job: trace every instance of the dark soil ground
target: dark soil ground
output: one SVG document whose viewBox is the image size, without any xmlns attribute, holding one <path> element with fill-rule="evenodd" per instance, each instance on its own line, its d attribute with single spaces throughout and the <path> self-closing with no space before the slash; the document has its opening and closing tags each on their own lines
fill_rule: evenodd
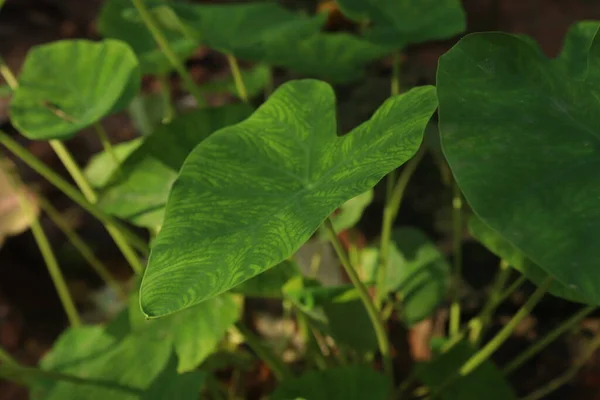
<svg viewBox="0 0 600 400">
<path fill-rule="evenodd" d="M 8 239 L 0 251 L 0 345 L 25 364 L 34 365 L 66 326 L 66 319 L 31 234 L 27 233 Z M 14 71 L 18 71 L 28 50 L 34 45 L 65 38 L 85 37 L 97 38 L 95 21 L 102 0 L 8 0 L 0 14 L 0 53 Z M 502 31 L 527 34 L 535 38 L 549 56 L 556 56 L 568 27 L 576 20 L 600 19 L 600 2 L 592 0 L 465 0 L 469 31 Z M 450 255 L 448 226 L 450 194 L 432 157 L 426 156 L 410 184 L 397 224 L 417 226 L 430 234 Z M 600 314 L 584 319 L 580 329 L 561 338 L 512 376 L 512 382 L 520 394 L 525 394 L 558 375 L 576 358 L 587 337 L 600 331 Z M 112 267 L 114 273 L 124 278 L 129 276 L 128 269 L 101 225 L 89 217 L 31 171 L 19 164 L 23 179 L 34 185 L 63 212 L 69 215 L 74 226 L 98 251 L 98 255 Z M 362 83 L 338 88 L 342 126 L 347 129 L 366 119 L 389 94 L 389 59 L 372 67 L 368 76 Z M 547 296 L 494 357 L 499 364 L 511 359 L 529 344 L 572 314 L 580 306 Z M 468 288 L 465 294 L 465 318 L 475 314 L 481 306 L 481 300 L 494 275 L 498 260 L 464 233 L 464 278 Z M 72 253 L 61 233 L 43 218 L 43 225 L 60 257 L 71 288 L 88 318 L 94 319 L 95 307 L 88 295 L 102 284 Z M 411 47 L 405 54 L 402 82 L 405 87 L 434 83 L 437 60 L 456 40 Z M 600 400 L 600 358 L 596 357 L 568 384 L 547 399 Z M 399 332 L 396 346 L 404 369 L 408 369 L 408 353 L 418 357 L 424 353 L 421 338 L 431 334 L 433 323 L 429 321 L 411 332 Z M 226 70 L 226 64 L 222 56 L 202 49 L 188 64 L 198 84 Z M 137 134 L 124 115 L 117 115 L 103 121 L 114 143 L 132 138 Z M 92 154 L 101 150 L 93 135 L 82 134 L 67 143 L 82 165 Z M 498 329 L 516 311 L 533 287 L 526 285 L 497 311 L 493 328 Z M 376 200 L 368 209 L 359 227 L 367 238 L 376 236 L 380 227 L 382 203 Z M 21 142 L 46 163 L 66 176 L 59 162 L 47 144 L 42 142 L 27 142 L 20 137 Z M 0 380 L 0 400 L 27 399 L 27 391 Z M 14 133 L 8 121 L 6 99 L 0 99 L 0 127 Z M 331 18 L 331 29 L 345 29 L 347 23 L 338 18 Z M 315 6 L 315 2 L 287 0 L 291 6 Z M 154 82 L 147 79 L 144 90 L 154 90 Z"/>
</svg>

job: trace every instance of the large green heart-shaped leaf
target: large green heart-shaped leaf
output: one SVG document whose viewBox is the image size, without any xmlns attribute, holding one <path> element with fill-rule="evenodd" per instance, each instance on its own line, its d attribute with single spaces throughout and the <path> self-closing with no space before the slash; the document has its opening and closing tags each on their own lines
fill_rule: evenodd
<svg viewBox="0 0 600 400">
<path fill-rule="evenodd" d="M 335 96 L 331 87 L 322 81 L 302 80 L 285 83 L 248 119 L 236 125 L 220 130 L 202 142 L 187 158 L 169 196 L 164 225 L 153 246 L 141 288 L 141 306 L 146 315 L 154 317 L 174 312 L 217 295 L 268 269 L 292 255 L 313 233 L 330 213 L 346 201 L 371 188 L 384 176 L 414 155 L 421 142 L 424 128 L 436 107 L 436 98 L 432 87 L 419 87 L 386 101 L 371 119 L 343 137 L 336 136 Z"/>
<path fill-rule="evenodd" d="M 170 333 L 175 351 L 178 357 L 177 371 L 186 372 L 194 369 L 216 350 L 217 346 L 229 328 L 241 317 L 241 307 L 230 294 L 224 294 L 177 314 L 158 320 L 146 320 L 139 308 L 139 298 L 137 290 L 131 297 L 129 307 L 129 319 L 132 332 L 141 332 L 148 329 L 166 331 Z"/>
<path fill-rule="evenodd" d="M 158 46 L 151 33 L 141 21 L 136 21 L 126 18 L 127 11 L 132 8 L 131 0 L 106 0 L 103 5 L 98 20 L 98 31 L 103 37 L 121 40 L 128 43 L 139 58 L 142 74 L 164 74 L 170 71 L 173 67 Z M 197 46 L 197 42 L 185 37 L 180 31 L 161 29 L 175 53 L 182 58 L 188 57 Z"/>
<path fill-rule="evenodd" d="M 337 0 L 342 12 L 350 18 L 358 22 L 368 21 L 373 25 L 364 32 L 366 37 L 375 42 L 399 48 L 411 44 L 434 40 L 446 39 L 464 31 L 466 27 L 466 18 L 460 0 Z"/>
<path fill-rule="evenodd" d="M 96 326 L 70 329 L 63 333 L 50 352 L 45 356 L 40 365 L 43 369 L 81 377 L 89 380 L 90 384 L 74 383 L 61 381 L 55 382 L 43 382 L 33 388 L 34 398 L 51 399 L 88 399 L 143 400 L 171 398 L 186 399 L 192 400 L 198 396 L 203 376 L 195 372 L 190 374 L 178 375 L 175 369 L 176 361 L 172 354 L 172 343 L 169 332 L 164 330 L 150 330 L 129 335 L 120 342 L 104 332 L 102 328 Z M 163 397 L 167 392 L 172 397 Z"/>
<path fill-rule="evenodd" d="M 302 398 L 312 400 L 327 400 L 331 399 L 358 400 L 368 399 L 373 400 L 384 400 L 388 398 L 391 387 L 391 383 L 388 378 L 377 372 L 368 366 L 360 365 L 331 368 L 323 371 L 314 371 L 306 373 L 300 377 L 283 381 L 276 389 L 270 398 L 274 400 L 288 400 Z"/>
<path fill-rule="evenodd" d="M 474 237 L 478 240 L 492 252 L 507 262 L 533 282 L 539 285 L 548 277 L 547 273 L 528 258 L 517 248 L 492 229 L 483 223 L 479 218 L 472 216 L 469 220 L 469 229 Z M 568 287 L 557 281 L 553 281 L 548 292 L 556 296 L 572 301 L 585 303 L 586 301 L 579 291 Z"/>
<path fill-rule="evenodd" d="M 478 400 L 482 399 L 493 400 L 506 400 L 517 399 L 516 395 L 502 374 L 491 361 L 486 361 L 467 376 L 461 377 L 448 386 L 441 386 L 476 352 L 469 343 L 464 341 L 457 344 L 446 353 L 437 355 L 432 361 L 420 364 L 416 368 L 416 374 L 430 390 L 441 389 L 439 398 L 443 400 Z"/>
<path fill-rule="evenodd" d="M 78 131 L 98 121 L 109 114 L 124 109 L 138 91 L 140 84 L 140 71 L 137 59 L 131 48 L 124 43 L 116 40 L 106 40 L 99 42 L 78 39 L 60 41 L 33 47 L 27 55 L 19 79 L 19 87 L 15 92 L 10 105 L 11 122 L 27 138 L 35 140 L 66 139 L 72 136 Z"/>
<path fill-rule="evenodd" d="M 113 175 L 110 182 L 101 193 L 99 205 L 105 212 L 126 219 L 137 225 L 155 228 L 162 224 L 164 209 L 169 192 L 181 166 L 188 155 L 198 144 L 216 130 L 242 120 L 251 114 L 251 107 L 240 104 L 216 108 L 201 109 L 179 116 L 167 125 L 162 125 L 135 150 L 131 154 Z"/>
<path fill-rule="evenodd" d="M 518 248 L 536 264 L 563 284 L 578 291 L 589 303 L 600 304 L 600 270 L 596 267 L 600 254 L 598 227 L 600 223 L 600 182 L 596 178 L 596 172 L 600 170 L 600 148 L 599 144 L 600 108 L 600 38 L 595 34 L 596 30 L 578 26 L 571 30 L 564 53 L 556 60 L 547 60 L 532 43 L 515 36 L 499 33 L 486 33 L 467 36 L 440 59 L 438 74 L 438 93 L 440 97 L 440 127 L 444 152 L 458 182 L 474 212 L 489 226 Z"/>
</svg>

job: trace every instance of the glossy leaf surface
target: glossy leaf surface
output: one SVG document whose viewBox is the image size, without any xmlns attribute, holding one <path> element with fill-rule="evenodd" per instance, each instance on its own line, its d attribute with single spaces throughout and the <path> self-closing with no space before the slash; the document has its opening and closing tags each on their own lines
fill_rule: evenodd
<svg viewBox="0 0 600 400">
<path fill-rule="evenodd" d="M 502 33 L 486 33 L 469 35 L 441 58 L 438 71 L 438 92 L 440 99 L 440 124 L 443 149 L 455 176 L 470 205 L 483 222 L 520 250 L 536 264 L 564 285 L 578 291 L 589 303 L 600 304 L 600 269 L 596 266 L 600 255 L 597 227 L 600 223 L 600 182 L 595 178 L 600 167 L 599 125 L 600 39 L 596 34 L 598 24 L 585 23 L 572 29 L 566 41 L 566 48 L 557 60 L 549 60 L 528 40 Z"/>
<path fill-rule="evenodd" d="M 368 366 L 353 365 L 353 366 L 331 368 L 323 371 L 314 371 L 306 373 L 300 377 L 283 381 L 276 389 L 270 398 L 274 400 L 287 400 L 301 398 L 313 400 L 327 400 L 331 399 L 360 400 L 366 399 L 375 400 L 384 400 L 388 398 L 391 388 L 391 384 L 388 379 Z"/>
<path fill-rule="evenodd" d="M 369 21 L 371 25 L 365 32 L 365 36 L 374 42 L 401 48 L 408 44 L 419 43 L 434 40 L 446 39 L 464 31 L 466 27 L 466 18 L 460 0 L 336 0 L 345 15 L 358 22 Z"/>
<path fill-rule="evenodd" d="M 135 224 L 155 228 L 162 224 L 167 197 L 180 168 L 188 154 L 203 140 L 218 129 L 241 121 L 251 113 L 250 107 L 245 105 L 231 105 L 223 107 L 196 110 L 175 118 L 170 124 L 161 126 L 142 143 L 122 164 L 100 196 L 100 207 L 106 212 L 128 220 Z"/>
<path fill-rule="evenodd" d="M 409 159 L 416 151 L 421 142 L 424 129 L 437 105 L 432 87 L 420 87 L 386 101 L 371 119 L 341 138 L 336 135 L 335 98 L 332 88 L 325 83 L 313 80 L 303 80 L 284 83 L 248 120 L 216 132 L 194 149 L 184 164 L 170 194 L 163 228 L 154 243 L 141 288 L 141 306 L 146 315 L 155 317 L 171 313 L 215 296 L 276 265 L 294 253 L 312 234 L 329 214 L 346 201 L 370 189 L 387 173 Z"/>
<path fill-rule="evenodd" d="M 10 115 L 12 123 L 26 137 L 34 140 L 67 139 L 82 129 L 98 121 L 109 114 L 124 109 L 138 91 L 140 84 L 140 71 L 137 59 L 131 48 L 123 42 L 115 40 L 106 40 L 99 42 L 84 40 L 64 40 L 33 47 L 27 55 L 19 79 L 19 87 L 15 92 L 10 105 Z"/>
</svg>

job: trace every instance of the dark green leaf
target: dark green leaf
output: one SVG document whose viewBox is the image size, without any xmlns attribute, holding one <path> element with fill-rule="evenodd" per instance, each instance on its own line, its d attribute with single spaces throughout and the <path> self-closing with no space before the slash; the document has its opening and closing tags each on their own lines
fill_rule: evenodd
<svg viewBox="0 0 600 400">
<path fill-rule="evenodd" d="M 459 378 L 441 391 L 439 398 L 443 400 L 506 400 L 517 399 L 516 395 L 502 374 L 492 362 L 486 361 L 468 375 Z M 429 362 L 418 365 L 415 370 L 418 378 L 432 390 L 438 389 L 448 378 L 457 373 L 458 369 L 474 354 L 474 349 L 466 342 L 460 342 L 446 353 L 439 355 Z"/>
<path fill-rule="evenodd" d="M 476 217 L 472 216 L 469 221 L 469 228 L 473 236 L 488 248 L 492 252 L 503 259 L 533 282 L 540 284 L 547 278 L 548 274 L 524 255 L 521 251 L 507 241 L 500 235 Z M 553 281 L 548 292 L 556 296 L 572 301 L 586 303 L 585 299 L 579 291 L 570 288 L 556 281 Z"/>
<path fill-rule="evenodd" d="M 151 94 L 140 94 L 133 99 L 127 110 L 132 123 L 138 132 L 143 136 L 147 136 L 154 132 L 157 127 L 161 124 L 165 115 L 166 107 L 165 98 L 159 93 L 153 93 Z"/>
<path fill-rule="evenodd" d="M 195 146 L 216 130 L 228 125 L 239 122 L 251 113 L 250 107 L 242 104 L 216 108 L 196 110 L 175 118 L 170 124 L 161 126 L 151 135 L 125 161 L 100 196 L 100 207 L 106 212 L 129 220 L 135 224 L 155 228 L 162 224 L 165 204 L 172 185 L 184 160 Z"/>
<path fill-rule="evenodd" d="M 98 121 L 109 114 L 124 109 L 138 91 L 140 84 L 140 72 L 138 62 L 132 50 L 125 43 L 115 40 L 106 40 L 99 42 L 93 42 L 86 40 L 65 40 L 33 47 L 27 55 L 19 79 L 20 86 L 15 92 L 10 105 L 11 121 L 22 134 L 33 140 L 67 139 L 80 130 Z"/>
<path fill-rule="evenodd" d="M 251 69 L 241 71 L 241 75 L 249 97 L 253 97 L 257 95 L 268 85 L 271 78 L 271 68 L 265 65 L 258 65 Z M 227 77 L 218 79 L 205 83 L 200 87 L 200 91 L 204 94 L 212 94 L 229 93 L 238 96 L 238 92 L 232 75 Z"/>
<path fill-rule="evenodd" d="M 96 188 L 102 188 L 108 183 L 109 179 L 115 171 L 117 167 L 111 154 L 107 153 L 105 150 L 92 157 L 84 170 L 84 174 L 89 183 Z M 137 138 L 129 141 L 113 145 L 114 153 L 121 164 L 133 151 L 135 151 L 143 142 L 142 138 Z"/>
<path fill-rule="evenodd" d="M 295 277 L 300 276 L 300 272 L 295 262 L 286 260 L 278 265 L 250 279 L 235 287 L 232 291 L 235 293 L 240 293 L 246 296 L 253 297 L 264 297 L 279 298 L 283 297 L 283 287 L 289 280 Z"/>
<path fill-rule="evenodd" d="M 372 25 L 365 32 L 365 36 L 376 43 L 402 48 L 406 45 L 434 40 L 446 39 L 464 31 L 466 27 L 466 18 L 460 0 L 336 0 L 345 15 L 359 22 L 369 21 Z"/>
<path fill-rule="evenodd" d="M 600 39 L 587 24 L 584 30 L 580 25 L 571 30 L 564 53 L 556 60 L 548 60 L 529 42 L 508 34 L 490 33 L 469 35 L 441 58 L 438 73 L 438 93 L 440 97 L 440 127 L 445 155 L 468 202 L 482 221 L 520 250 L 536 264 L 564 285 L 578 291 L 589 303 L 600 304 L 600 271 L 597 267 L 600 251 L 596 226 L 600 225 L 600 184 L 595 173 L 600 167 L 598 132 L 600 97 L 597 89 L 600 85 Z"/>
<path fill-rule="evenodd" d="M 338 233 L 351 228 L 355 226 L 359 221 L 365 208 L 370 205 L 373 199 L 373 190 L 371 189 L 347 201 L 339 207 L 337 211 L 331 216 L 331 218 L 335 231 Z M 320 229 L 320 237 L 325 240 L 328 240 L 328 235 L 325 229 Z"/>
<path fill-rule="evenodd" d="M 436 99 L 431 87 L 416 88 L 386 101 L 371 119 L 343 137 L 336 136 L 335 98 L 332 88 L 322 81 L 302 80 L 285 83 L 249 118 L 243 122 L 216 132 L 194 149 L 184 164 L 170 194 L 164 225 L 154 243 L 141 288 L 141 306 L 146 315 L 155 317 L 171 313 L 215 296 L 276 265 L 290 256 L 307 240 L 329 214 L 343 203 L 373 187 L 381 178 L 414 155 L 421 142 L 424 128 L 436 107 Z"/>
<path fill-rule="evenodd" d="M 324 371 L 314 371 L 306 373 L 301 377 L 283 381 L 276 389 L 270 398 L 274 400 L 291 400 L 299 398 L 304 398 L 310 400 L 328 400 L 332 399 L 357 400 L 384 400 L 388 398 L 392 383 L 385 377 L 368 366 L 360 365 L 353 365 L 328 369 Z"/>
</svg>

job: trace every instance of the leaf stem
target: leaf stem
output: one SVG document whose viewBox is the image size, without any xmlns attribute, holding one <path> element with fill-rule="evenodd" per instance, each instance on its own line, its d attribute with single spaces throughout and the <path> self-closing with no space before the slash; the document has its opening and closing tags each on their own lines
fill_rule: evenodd
<svg viewBox="0 0 600 400">
<path fill-rule="evenodd" d="M 88 182 L 83 173 L 66 147 L 61 141 L 51 139 L 50 143 L 57 155 L 89 203 L 96 204 L 98 199 L 96 194 Z M 106 229 L 121 252 L 135 273 L 139 275 L 143 273 L 143 267 L 136 253 L 131 247 L 119 229 L 109 222 L 104 223 Z"/>
<path fill-rule="evenodd" d="M 506 325 L 481 349 L 467 360 L 460 368 L 456 374 L 450 376 L 432 395 L 430 400 L 436 398 L 448 388 L 456 379 L 469 374 L 487 360 L 510 336 L 519 323 L 530 313 L 543 297 L 553 280 L 553 277 L 547 277 L 529 298 L 524 305 L 520 308 Z"/>
<path fill-rule="evenodd" d="M 545 385 L 526 396 L 521 400 L 537 400 L 542 399 L 563 385 L 567 383 L 575 377 L 577 373 L 596 352 L 600 347 L 600 334 L 597 334 L 588 345 L 584 353 L 570 368 L 557 378 L 553 379 Z"/>
<path fill-rule="evenodd" d="M 179 58 L 171 47 L 167 39 L 160 29 L 158 25 L 143 0 L 131 0 L 139 13 L 142 20 L 165 56 L 179 75 L 183 81 L 188 90 L 196 100 L 198 104 L 202 104 L 204 100 L 200 91 L 193 79 Z"/>
<path fill-rule="evenodd" d="M 38 196 L 38 201 L 42 209 L 54 223 L 63 233 L 75 248 L 101 278 L 107 286 L 111 287 L 125 303 L 128 298 L 127 293 L 115 278 L 111 274 L 107 266 L 99 259 L 95 255 L 93 251 L 85 242 L 69 225 L 62 216 L 59 211 L 54 208 L 45 198 Z"/>
<path fill-rule="evenodd" d="M 111 157 L 113 162 L 115 166 L 115 170 L 118 172 L 120 169 L 120 161 L 116 154 L 115 150 L 110 141 L 106 131 L 103 127 L 100 122 L 96 122 L 94 125 L 96 132 L 105 152 Z"/>
<path fill-rule="evenodd" d="M 4 79 L 8 85 L 12 90 L 15 90 L 18 86 L 18 80 L 7 65 L 3 58 L 0 55 L 0 74 Z"/>
<path fill-rule="evenodd" d="M 595 306 L 586 306 L 556 327 L 542 338 L 536 341 L 517 357 L 505 366 L 502 371 L 506 375 L 510 374 L 524 364 L 524 363 L 537 354 L 564 333 L 571 329 L 588 315 L 598 308 Z"/>
<path fill-rule="evenodd" d="M 375 302 L 376 309 L 380 309 L 386 294 L 385 290 L 387 275 L 387 269 L 389 261 L 389 250 L 393 225 L 396 218 L 404 196 L 405 190 L 410 180 L 425 152 L 424 148 L 421 148 L 412 159 L 407 162 L 403 169 L 384 206 L 382 228 L 380 243 L 380 251 L 377 281 L 377 288 Z M 388 177 L 392 176 L 388 174 Z"/>
<path fill-rule="evenodd" d="M 457 335 L 460 330 L 461 320 L 460 291 L 460 283 L 462 279 L 462 206 L 463 204 L 461 192 L 455 179 L 453 182 L 452 216 L 453 234 L 453 278 L 452 282 L 453 286 L 452 295 L 453 300 L 450 309 L 449 333 L 451 337 Z"/>
<path fill-rule="evenodd" d="M 85 199 L 77 189 L 70 184 L 59 175 L 38 159 L 3 131 L 0 130 L 0 143 L 4 146 L 17 157 L 38 173 L 72 200 L 99 220 L 105 224 L 112 224 L 123 233 L 137 250 L 141 251 L 144 255 L 148 255 L 148 248 L 147 243 L 132 232 L 104 213 L 95 205 Z"/>
<path fill-rule="evenodd" d="M 165 124 L 171 122 L 174 117 L 175 111 L 171 99 L 171 90 L 169 78 L 168 74 L 160 75 L 159 78 L 161 88 L 161 92 L 164 104 L 165 111 L 162 119 L 162 123 Z"/>
<path fill-rule="evenodd" d="M 325 227 L 329 235 L 331 242 L 344 269 L 354 286 L 357 290 L 370 319 L 376 335 L 379 348 L 383 361 L 384 370 L 387 375 L 393 377 L 393 367 L 391 357 L 390 345 L 387 336 L 384 324 L 380 317 L 378 311 L 370 297 L 366 287 L 359 278 L 355 269 L 350 263 L 342 245 L 335 231 L 331 218 L 325 219 Z"/>
<path fill-rule="evenodd" d="M 291 376 L 291 374 L 287 369 L 284 363 L 268 348 L 261 343 L 259 338 L 241 322 L 239 320 L 235 325 L 236 329 L 241 333 L 249 347 L 253 350 L 260 359 L 265 362 L 279 381 L 280 381 Z"/>
<path fill-rule="evenodd" d="M 244 82 L 242 76 L 237 59 L 231 54 L 226 54 L 227 60 L 231 70 L 239 97 L 244 103 L 248 103 L 249 101 L 248 93 Z"/>
</svg>

